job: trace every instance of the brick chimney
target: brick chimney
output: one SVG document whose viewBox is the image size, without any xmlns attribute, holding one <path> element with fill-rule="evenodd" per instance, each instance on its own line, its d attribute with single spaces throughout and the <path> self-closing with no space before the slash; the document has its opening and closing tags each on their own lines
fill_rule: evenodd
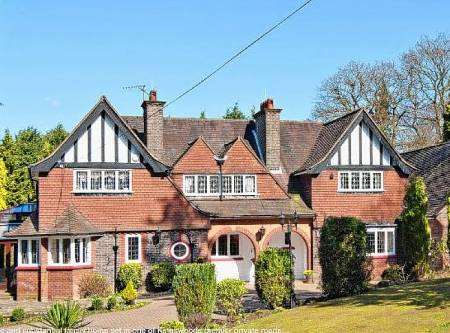
<svg viewBox="0 0 450 333">
<path fill-rule="evenodd" d="M 280 114 L 283 109 L 275 109 L 273 99 L 269 98 L 260 104 L 260 111 L 255 114 L 254 116 L 258 138 L 262 146 L 264 156 L 263 157 L 267 167 L 273 173 L 281 173 L 280 150 Z"/>
<path fill-rule="evenodd" d="M 155 158 L 159 159 L 163 158 L 164 154 L 163 143 L 163 108 L 166 103 L 162 101 L 158 101 L 156 89 L 149 92 L 149 99 L 144 101 L 141 106 L 143 109 L 144 131 L 145 139 L 145 143 L 150 152 Z"/>
</svg>

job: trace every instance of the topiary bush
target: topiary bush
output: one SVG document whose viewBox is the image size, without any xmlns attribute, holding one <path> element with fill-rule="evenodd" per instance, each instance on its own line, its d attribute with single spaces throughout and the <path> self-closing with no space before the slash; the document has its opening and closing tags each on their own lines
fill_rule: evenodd
<svg viewBox="0 0 450 333">
<path fill-rule="evenodd" d="M 290 255 L 288 251 L 284 249 L 273 248 L 269 248 L 261 252 L 255 263 L 255 285 L 258 295 L 262 302 L 271 308 L 274 309 L 281 306 L 289 300 L 291 291 L 290 281 L 291 281 L 290 259 Z"/>
<path fill-rule="evenodd" d="M 177 320 L 174 320 L 170 321 L 162 321 L 159 326 L 160 331 L 164 333 L 166 332 L 170 332 L 171 333 L 174 331 L 180 331 L 185 330 L 185 326 L 183 322 Z"/>
<path fill-rule="evenodd" d="M 175 266 L 172 262 L 166 261 L 151 266 L 150 271 L 147 276 L 146 282 L 146 286 L 148 291 L 166 291 L 171 289 L 172 287 L 173 278 L 175 274 Z"/>
<path fill-rule="evenodd" d="M 5 316 L 1 313 L 0 314 L 0 325 L 4 325 L 6 321 L 6 320 Z"/>
<path fill-rule="evenodd" d="M 208 263 L 193 263 L 180 265 L 176 266 L 176 273 L 173 282 L 173 286 L 176 306 L 179 317 L 181 321 L 191 328 L 195 328 L 204 327 L 210 320 L 215 306 L 216 298 L 216 281 L 214 264 Z"/>
<path fill-rule="evenodd" d="M 125 289 L 123 289 L 121 293 L 120 292 L 121 297 L 127 305 L 129 305 L 134 304 L 138 294 L 134 286 L 132 281 L 130 280 L 126 286 Z"/>
<path fill-rule="evenodd" d="M 397 222 L 398 226 L 398 239 L 397 243 L 398 257 L 399 262 L 405 267 L 406 273 L 417 279 L 427 273 L 429 269 L 429 255 L 431 244 L 431 231 L 427 216 L 428 199 L 425 184 L 422 177 L 415 177 L 410 180 L 408 185 L 404 200 L 404 209 Z"/>
<path fill-rule="evenodd" d="M 69 301 L 64 302 L 66 303 L 60 303 L 58 302 L 52 305 L 45 315 L 41 317 L 40 321 L 44 326 L 48 328 L 61 330 L 63 332 L 67 329 L 78 329 L 84 327 L 89 323 L 84 322 L 85 312 L 78 303 Z"/>
<path fill-rule="evenodd" d="M 104 307 L 103 299 L 97 296 L 95 296 L 91 298 L 91 304 L 90 309 L 95 311 L 102 310 Z"/>
<path fill-rule="evenodd" d="M 123 290 L 127 285 L 130 280 L 132 282 L 135 289 L 139 289 L 142 284 L 142 265 L 138 263 L 128 263 L 120 266 L 118 274 L 118 286 L 119 290 Z"/>
<path fill-rule="evenodd" d="M 79 288 L 80 296 L 84 298 L 96 296 L 99 297 L 105 297 L 109 296 L 112 292 L 112 288 L 109 284 L 106 278 L 102 275 L 98 273 L 90 273 L 83 275 L 79 283 Z"/>
<path fill-rule="evenodd" d="M 107 308 L 108 310 L 112 310 L 120 308 L 122 305 L 122 299 L 119 295 L 115 294 L 114 294 L 110 296 L 109 295 L 107 302 Z"/>
<path fill-rule="evenodd" d="M 245 282 L 241 280 L 237 279 L 224 279 L 217 284 L 217 305 L 218 309 L 226 314 L 229 321 L 234 321 L 239 314 L 242 309 L 242 298 L 248 290 L 245 287 Z"/>
<path fill-rule="evenodd" d="M 383 280 L 388 280 L 390 285 L 391 284 L 402 284 L 407 283 L 409 279 L 406 273 L 405 272 L 404 267 L 400 265 L 394 264 L 395 265 L 391 265 L 384 270 L 381 276 Z"/>
<path fill-rule="evenodd" d="M 322 229 L 320 237 L 319 256 L 322 269 L 322 287 L 325 294 L 330 298 L 359 294 L 363 292 L 367 289 L 370 276 L 370 270 L 366 250 L 366 225 L 358 219 L 353 217 L 331 217 L 326 220 Z"/>
<path fill-rule="evenodd" d="M 13 309 L 11 314 L 10 319 L 12 322 L 16 322 L 21 321 L 24 319 L 25 319 L 26 313 L 24 309 L 19 307 Z"/>
</svg>

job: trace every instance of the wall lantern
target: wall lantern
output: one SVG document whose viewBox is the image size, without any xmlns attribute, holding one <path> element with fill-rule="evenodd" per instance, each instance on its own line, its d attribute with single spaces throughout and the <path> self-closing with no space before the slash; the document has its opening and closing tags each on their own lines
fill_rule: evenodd
<svg viewBox="0 0 450 333">
<path fill-rule="evenodd" d="M 160 227 L 158 226 L 152 239 L 153 241 L 153 245 L 155 245 L 155 246 L 159 244 L 160 243 L 161 231 Z"/>
<path fill-rule="evenodd" d="M 261 226 L 256 234 L 256 237 L 259 242 L 264 236 L 266 231 L 266 230 L 262 224 Z"/>
</svg>

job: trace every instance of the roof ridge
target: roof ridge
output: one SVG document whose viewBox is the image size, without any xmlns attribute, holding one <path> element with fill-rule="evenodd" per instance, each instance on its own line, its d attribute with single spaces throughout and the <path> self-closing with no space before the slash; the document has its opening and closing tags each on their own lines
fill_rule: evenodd
<svg viewBox="0 0 450 333">
<path fill-rule="evenodd" d="M 323 123 L 324 126 L 330 125 L 330 124 L 335 122 L 339 120 L 341 120 L 349 116 L 359 112 L 364 111 L 364 109 L 360 108 L 359 108 L 355 110 L 345 114 L 330 121 Z"/>
<path fill-rule="evenodd" d="M 413 150 L 406 151 L 400 154 L 406 154 L 416 152 L 423 150 L 431 149 L 432 148 L 436 148 L 442 146 L 446 146 L 444 145 L 449 144 L 450 146 L 450 141 L 446 141 L 439 143 L 430 145 L 425 147 L 413 149 Z"/>
</svg>

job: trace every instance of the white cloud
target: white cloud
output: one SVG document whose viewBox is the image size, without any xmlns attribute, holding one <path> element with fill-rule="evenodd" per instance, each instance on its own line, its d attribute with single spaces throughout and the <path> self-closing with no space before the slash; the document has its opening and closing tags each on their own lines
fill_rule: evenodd
<svg viewBox="0 0 450 333">
<path fill-rule="evenodd" d="M 58 99 L 49 97 L 47 97 L 43 100 L 46 102 L 51 106 L 49 107 L 55 108 L 59 108 L 61 104 L 61 103 Z"/>
</svg>

